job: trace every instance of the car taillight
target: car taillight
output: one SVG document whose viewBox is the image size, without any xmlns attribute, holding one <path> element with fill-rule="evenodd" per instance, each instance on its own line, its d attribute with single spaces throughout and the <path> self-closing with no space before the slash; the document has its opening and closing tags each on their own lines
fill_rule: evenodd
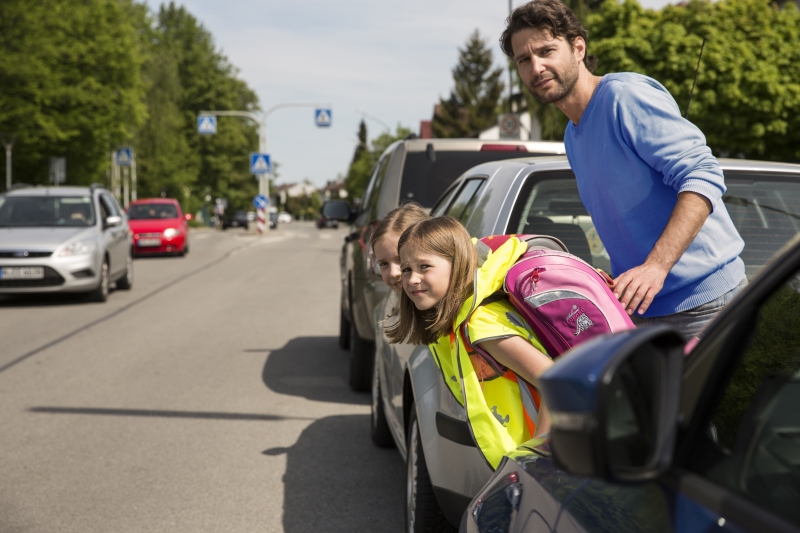
<svg viewBox="0 0 800 533">
<path fill-rule="evenodd" d="M 480 149 L 481 152 L 491 151 L 510 152 L 528 152 L 527 147 L 523 145 L 501 144 L 483 144 Z"/>
</svg>

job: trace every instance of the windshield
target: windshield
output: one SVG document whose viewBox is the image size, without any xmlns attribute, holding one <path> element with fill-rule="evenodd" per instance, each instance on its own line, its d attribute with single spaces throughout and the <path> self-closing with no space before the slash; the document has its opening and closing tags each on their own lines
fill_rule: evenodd
<svg viewBox="0 0 800 533">
<path fill-rule="evenodd" d="M 172 204 L 165 204 L 135 204 L 130 206 L 128 212 L 128 218 L 131 220 L 154 219 L 163 219 L 178 218 L 177 208 Z"/>
<path fill-rule="evenodd" d="M 462 174 L 474 166 L 487 162 L 538 155 L 530 152 L 494 151 L 436 151 L 434 161 L 431 161 L 426 152 L 411 152 L 407 154 L 403 172 L 400 195 L 400 203 L 410 200 L 417 202 L 426 208 L 431 208 L 448 187 Z"/>
<path fill-rule="evenodd" d="M 95 225 L 95 210 L 90 196 L 22 196 L 0 197 L 0 227 L 28 227 L 41 226 L 86 227 Z"/>
</svg>

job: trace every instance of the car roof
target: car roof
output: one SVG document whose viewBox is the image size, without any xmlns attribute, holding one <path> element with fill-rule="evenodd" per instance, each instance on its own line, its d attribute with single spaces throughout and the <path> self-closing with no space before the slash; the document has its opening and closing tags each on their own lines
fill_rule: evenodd
<svg viewBox="0 0 800 533">
<path fill-rule="evenodd" d="M 174 204 L 179 202 L 173 198 L 147 198 L 145 199 L 140 199 L 133 201 L 131 201 L 129 205 L 140 204 Z"/>
<path fill-rule="evenodd" d="M 84 196 L 90 194 L 92 189 L 89 187 L 58 186 L 60 187 L 26 187 L 17 189 L 13 189 L 5 193 L 5 195 L 10 197 L 15 196 Z"/>
<path fill-rule="evenodd" d="M 404 141 L 406 148 L 409 152 L 423 152 L 427 150 L 429 145 L 433 145 L 433 150 L 452 151 L 478 151 L 485 146 L 507 146 L 511 147 L 516 146 L 524 146 L 528 152 L 535 153 L 543 153 L 564 154 L 565 150 L 564 143 L 557 141 L 539 141 L 505 140 L 465 139 L 410 139 Z M 526 152 L 520 152 L 521 155 Z"/>
</svg>

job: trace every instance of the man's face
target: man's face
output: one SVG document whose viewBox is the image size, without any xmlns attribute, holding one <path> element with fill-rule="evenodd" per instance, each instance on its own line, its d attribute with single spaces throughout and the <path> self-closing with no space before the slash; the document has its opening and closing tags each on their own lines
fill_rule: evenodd
<svg viewBox="0 0 800 533">
<path fill-rule="evenodd" d="M 555 103 L 571 94 L 579 78 L 579 66 L 585 52 L 585 44 L 582 38 L 576 38 L 572 47 L 561 37 L 553 38 L 549 31 L 529 28 L 514 33 L 511 40 L 514 57 L 521 79 L 531 94 L 543 103 Z"/>
</svg>

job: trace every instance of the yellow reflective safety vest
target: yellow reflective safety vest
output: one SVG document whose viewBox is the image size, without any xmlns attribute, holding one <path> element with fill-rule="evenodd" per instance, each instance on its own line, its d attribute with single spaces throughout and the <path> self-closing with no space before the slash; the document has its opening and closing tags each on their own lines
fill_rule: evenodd
<svg viewBox="0 0 800 533">
<path fill-rule="evenodd" d="M 460 309 L 449 336 L 444 336 L 429 347 L 441 370 L 446 383 L 456 399 L 465 409 L 469 425 L 476 444 L 493 470 L 497 468 L 503 456 L 533 436 L 540 403 L 538 393 L 533 387 L 510 371 L 494 378 L 481 380 L 470 358 L 473 353 L 464 337 L 462 329 L 485 299 L 502 289 L 504 277 L 509 269 L 527 250 L 527 244 L 514 237 L 509 239 L 494 252 L 482 250 L 487 255 L 475 272 L 473 296 L 467 299 Z M 527 338 L 532 345 L 542 352 L 547 353 L 531 331 Z"/>
</svg>

